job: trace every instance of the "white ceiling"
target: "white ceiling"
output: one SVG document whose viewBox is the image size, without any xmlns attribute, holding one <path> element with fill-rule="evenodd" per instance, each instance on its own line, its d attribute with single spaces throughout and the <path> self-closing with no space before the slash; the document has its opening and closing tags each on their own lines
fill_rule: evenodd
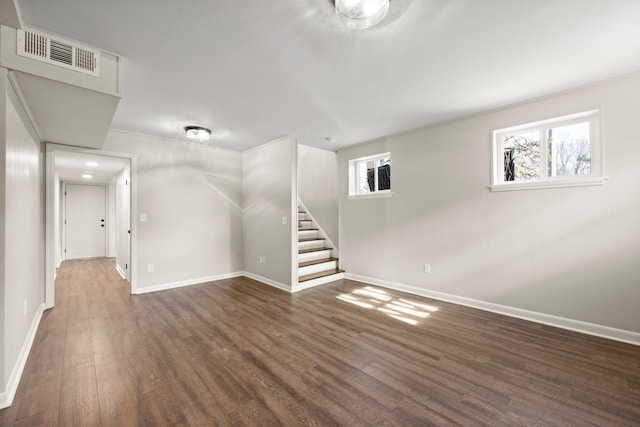
<svg viewBox="0 0 640 427">
<path fill-rule="evenodd" d="M 640 0 L 392 0 L 389 17 L 380 25 L 360 32 L 339 26 L 330 0 L 135 0 L 90 1 L 82 0 L 16 0 L 25 23 L 123 55 L 123 94 L 112 127 L 153 135 L 184 139 L 179 126 L 194 123 L 222 130 L 214 145 L 243 150 L 284 135 L 297 135 L 301 143 L 331 150 L 369 140 L 640 70 Z M 325 137 L 335 137 L 335 142 L 326 142 Z"/>
<path fill-rule="evenodd" d="M 109 184 L 129 163 L 129 159 L 100 155 L 96 155 L 77 152 L 63 151 L 55 151 L 54 168 L 61 181 L 88 184 Z M 90 179 L 82 178 L 82 174 L 89 174 L 93 177 Z M 95 164 L 87 165 L 88 162 L 92 162 Z"/>
</svg>

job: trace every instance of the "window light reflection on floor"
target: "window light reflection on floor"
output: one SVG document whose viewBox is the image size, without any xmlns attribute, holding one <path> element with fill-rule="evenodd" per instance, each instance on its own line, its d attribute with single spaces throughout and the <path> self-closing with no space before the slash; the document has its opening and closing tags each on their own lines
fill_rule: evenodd
<svg viewBox="0 0 640 427">
<path fill-rule="evenodd" d="M 390 317 L 412 325 L 417 325 L 419 321 L 428 317 L 432 313 L 438 311 L 437 307 L 403 298 L 394 298 L 384 291 L 370 286 L 366 286 L 355 290 L 350 293 L 337 296 L 338 299 L 368 309 L 375 309 Z"/>
<path fill-rule="evenodd" d="M 366 308 L 374 308 L 374 306 L 373 305 L 362 302 L 356 297 L 353 296 L 349 294 L 344 294 L 337 297 L 337 298 L 350 303 Z"/>
</svg>

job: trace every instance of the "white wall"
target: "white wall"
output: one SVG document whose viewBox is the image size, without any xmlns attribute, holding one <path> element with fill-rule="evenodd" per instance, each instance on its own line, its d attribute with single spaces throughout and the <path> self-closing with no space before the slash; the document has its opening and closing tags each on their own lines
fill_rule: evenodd
<svg viewBox="0 0 640 427">
<path fill-rule="evenodd" d="M 0 394 L 15 391 L 19 377 L 19 371 L 25 362 L 31 338 L 43 307 L 44 297 L 44 160 L 42 148 L 7 78 L 6 70 L 0 67 L 0 103 L 4 104 L 0 120 L 6 120 L 0 131 L 1 170 L 5 173 L 0 173 L 1 200 L 0 213 L 2 233 L 2 274 L 0 278 L 2 289 L 3 324 L 2 379 Z M 11 400 L 7 395 L 3 395 L 5 400 Z"/>
<path fill-rule="evenodd" d="M 298 154 L 298 196 L 332 242 L 339 247 L 339 222 L 338 218 L 339 204 L 339 192 L 337 158 L 336 153 L 308 146 L 299 145 Z"/>
<path fill-rule="evenodd" d="M 407 286 L 416 291 L 432 291 L 640 333 L 639 301 L 640 292 L 640 76 L 635 76 L 575 90 L 523 104 L 341 150 L 339 156 L 342 234 L 341 239 L 341 265 L 348 273 Z M 491 193 L 487 187 L 490 182 L 490 139 L 492 130 L 595 108 L 600 108 L 606 157 L 605 172 L 609 179 L 605 186 Z M 385 199 L 347 200 L 348 160 L 387 151 L 392 155 L 392 197 Z M 424 263 L 431 263 L 432 274 L 423 273 Z"/>
<path fill-rule="evenodd" d="M 244 271 L 250 276 L 290 291 L 292 286 L 294 250 L 297 251 L 297 243 L 294 248 L 295 231 L 297 230 L 296 211 L 297 201 L 295 197 L 296 191 L 295 176 L 297 143 L 293 138 L 283 138 L 243 152 L 243 205 L 244 209 L 243 224 L 243 259 Z M 266 256 L 266 263 L 260 263 L 260 256 Z M 285 216 L 287 224 L 282 223 Z"/>
<path fill-rule="evenodd" d="M 137 202 L 137 291 L 144 292 L 178 284 L 196 283 L 242 271 L 242 156 L 239 152 L 186 142 L 112 130 L 108 135 L 103 149 L 107 151 L 133 154 L 137 156 L 136 194 Z M 147 214 L 147 222 L 140 222 L 140 214 Z M 148 272 L 148 264 L 154 264 L 154 272 Z"/>
</svg>

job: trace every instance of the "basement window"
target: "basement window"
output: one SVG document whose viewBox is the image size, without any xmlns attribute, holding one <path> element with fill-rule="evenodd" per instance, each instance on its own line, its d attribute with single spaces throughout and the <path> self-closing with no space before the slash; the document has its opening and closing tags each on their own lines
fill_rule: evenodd
<svg viewBox="0 0 640 427">
<path fill-rule="evenodd" d="M 387 197 L 391 197 L 391 156 L 389 152 L 355 159 L 349 161 L 349 198 Z"/>
<path fill-rule="evenodd" d="M 500 191 L 596 185 L 604 185 L 602 148 L 599 127 L 599 112 L 595 110 L 493 131 L 492 147 L 492 191 Z"/>
</svg>

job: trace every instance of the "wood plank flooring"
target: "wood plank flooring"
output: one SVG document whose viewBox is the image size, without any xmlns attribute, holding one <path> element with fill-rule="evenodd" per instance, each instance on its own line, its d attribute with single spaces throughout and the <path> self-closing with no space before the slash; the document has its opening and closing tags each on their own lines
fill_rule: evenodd
<svg viewBox="0 0 640 427">
<path fill-rule="evenodd" d="M 619 343 L 344 280 L 291 295 L 243 277 L 138 296 L 128 295 L 128 284 L 119 278 L 112 259 L 67 261 L 60 268 L 56 285 L 56 309 L 45 311 L 13 405 L 0 412 L 0 426 L 17 426 L 355 426 L 546 425 L 597 426 L 640 425 L 640 347 Z"/>
</svg>

